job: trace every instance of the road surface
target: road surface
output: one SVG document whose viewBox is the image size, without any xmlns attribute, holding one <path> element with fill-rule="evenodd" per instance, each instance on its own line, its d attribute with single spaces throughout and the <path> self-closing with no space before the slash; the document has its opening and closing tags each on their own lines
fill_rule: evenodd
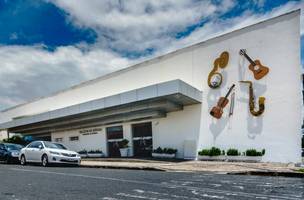
<svg viewBox="0 0 304 200">
<path fill-rule="evenodd" d="M 298 178 L 272 177 L 237 175 L 230 175 L 207 173 L 180 173 L 148 171 L 126 170 L 99 169 L 89 168 L 65 167 L 53 167 L 45 168 L 38 166 L 30 166 L 8 165 L 0 164 L 0 199 L 3 200 L 63 200 L 69 199 L 74 200 L 89 200 L 93 199 L 106 200 L 132 200 L 136 199 L 149 200 L 175 200 L 228 199 L 290 199 L 295 200 L 304 199 L 304 179 Z"/>
</svg>

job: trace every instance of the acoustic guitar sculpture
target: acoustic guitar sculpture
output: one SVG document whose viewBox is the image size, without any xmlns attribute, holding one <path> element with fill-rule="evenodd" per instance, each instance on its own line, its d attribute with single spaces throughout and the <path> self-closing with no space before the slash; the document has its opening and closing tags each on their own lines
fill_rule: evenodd
<svg viewBox="0 0 304 200">
<path fill-rule="evenodd" d="M 220 98 L 217 103 L 217 105 L 212 108 L 210 112 L 211 116 L 216 117 L 214 118 L 220 119 L 223 113 L 223 109 L 229 102 L 228 97 L 231 92 L 235 86 L 235 84 L 233 84 L 230 88 L 229 90 L 225 96 L 226 97 L 220 97 Z"/>
<path fill-rule="evenodd" d="M 252 82 L 250 81 L 240 81 L 241 83 L 245 83 L 249 84 L 249 105 L 250 113 L 254 116 L 259 116 L 264 113 L 265 107 L 265 97 L 259 97 L 259 102 L 258 100 L 259 105 L 259 109 L 257 110 L 255 110 L 255 101 L 254 97 L 253 90 Z"/>
<path fill-rule="evenodd" d="M 214 65 L 213 69 L 212 70 L 209 74 L 208 77 L 208 85 L 209 87 L 214 89 L 219 87 L 221 85 L 223 77 L 222 76 L 218 71 L 217 73 L 218 68 L 222 68 L 222 69 L 226 67 L 228 63 L 229 59 L 229 53 L 226 51 L 225 51 L 221 53 L 220 57 L 216 58 L 213 65 Z"/>
<path fill-rule="evenodd" d="M 241 55 L 245 57 L 250 63 L 249 68 L 253 73 L 256 80 L 260 80 L 261 79 L 268 74 L 269 70 L 269 68 L 265 66 L 263 66 L 259 60 L 255 60 L 253 61 L 247 54 L 245 49 L 241 49 L 239 53 Z"/>
</svg>

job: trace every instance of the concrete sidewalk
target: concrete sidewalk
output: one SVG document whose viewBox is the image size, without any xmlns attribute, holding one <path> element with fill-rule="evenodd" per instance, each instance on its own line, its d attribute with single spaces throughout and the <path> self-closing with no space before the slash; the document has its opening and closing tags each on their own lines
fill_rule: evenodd
<svg viewBox="0 0 304 200">
<path fill-rule="evenodd" d="M 230 173 L 237 173 L 241 174 L 250 173 L 255 173 L 259 172 L 264 173 L 270 173 L 274 174 L 283 173 L 297 173 L 297 169 L 301 169 L 293 164 L 271 163 L 255 163 L 233 162 L 224 162 L 202 161 L 179 161 L 181 160 L 173 161 L 152 160 L 146 159 L 113 159 L 102 158 L 98 159 L 84 159 L 81 165 L 84 167 L 92 167 L 109 168 L 124 169 L 147 170 L 153 170 L 175 172 L 207 172 Z"/>
</svg>

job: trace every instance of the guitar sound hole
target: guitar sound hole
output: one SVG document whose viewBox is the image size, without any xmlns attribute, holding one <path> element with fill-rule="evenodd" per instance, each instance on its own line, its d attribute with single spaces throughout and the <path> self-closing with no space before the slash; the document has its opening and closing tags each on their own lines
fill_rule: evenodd
<svg viewBox="0 0 304 200">
<path fill-rule="evenodd" d="M 255 71 L 257 71 L 261 68 L 257 65 L 255 65 L 254 68 Z"/>
</svg>

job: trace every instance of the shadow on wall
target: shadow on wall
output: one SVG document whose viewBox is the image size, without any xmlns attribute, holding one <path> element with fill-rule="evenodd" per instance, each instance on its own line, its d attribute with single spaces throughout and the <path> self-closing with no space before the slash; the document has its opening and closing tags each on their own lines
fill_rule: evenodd
<svg viewBox="0 0 304 200">
<path fill-rule="evenodd" d="M 252 73 L 248 68 L 248 64 L 243 60 L 241 55 L 238 64 L 238 72 L 239 80 L 235 80 L 235 85 L 237 82 L 240 89 L 239 93 L 243 93 L 247 94 L 247 98 L 236 98 L 236 102 L 241 103 L 244 108 L 247 108 L 247 135 L 249 139 L 255 139 L 257 135 L 261 135 L 263 128 L 263 115 L 256 117 L 251 114 L 249 108 L 249 88 L 248 84 L 239 83 L 239 81 L 244 79 L 246 73 Z M 217 89 L 209 89 L 207 96 L 208 113 L 212 107 L 216 105 L 220 97 L 226 94 L 227 90 L 225 89 L 228 87 L 227 82 L 227 71 L 220 71 L 223 77 L 223 81 L 221 87 Z M 224 113 L 221 119 L 217 119 L 213 118 L 212 121 L 209 125 L 209 129 L 213 135 L 213 139 L 214 145 L 217 138 L 223 131 L 229 122 L 229 116 Z M 259 97 L 263 95 L 267 91 L 267 86 L 264 84 L 253 82 L 253 92 L 256 96 L 255 101 L 255 108 L 258 109 L 258 105 L 256 105 Z M 238 96 L 237 92 L 235 96 Z M 266 100 L 266 106 L 267 104 L 267 98 Z M 223 92 L 221 95 L 221 91 Z M 230 104 L 226 105 L 229 106 Z M 252 78 L 249 79 L 252 80 Z"/>
<path fill-rule="evenodd" d="M 223 81 L 220 87 L 221 88 L 213 89 L 209 89 L 207 97 L 208 111 L 209 113 L 213 106 L 216 106 L 219 99 L 222 95 L 226 95 L 225 94 L 221 94 L 221 90 L 225 89 L 227 86 L 227 73 L 228 72 L 224 71 L 219 72 L 221 73 L 223 77 Z M 229 117 L 225 115 L 224 115 L 220 118 L 222 119 L 217 119 L 213 118 L 212 121 L 212 122 L 209 126 L 209 130 L 212 132 L 213 136 L 213 140 L 214 144 L 217 138 L 225 128 L 227 126 L 229 119 Z M 226 93 L 226 91 L 223 92 Z"/>
</svg>

